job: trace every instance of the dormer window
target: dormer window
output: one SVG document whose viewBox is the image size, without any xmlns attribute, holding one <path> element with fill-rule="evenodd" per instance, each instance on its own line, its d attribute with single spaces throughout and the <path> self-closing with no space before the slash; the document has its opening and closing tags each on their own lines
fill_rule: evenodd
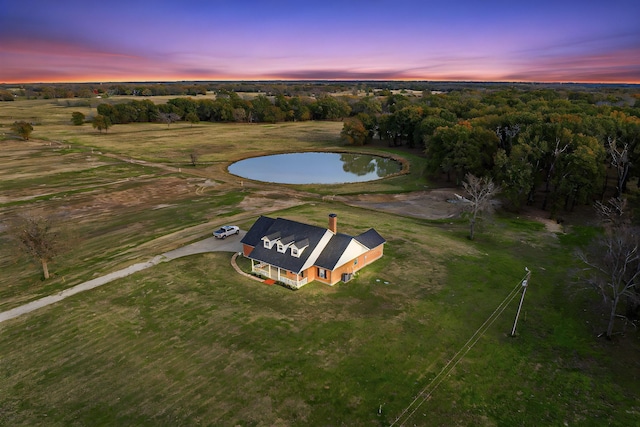
<svg viewBox="0 0 640 427">
<path fill-rule="evenodd" d="M 290 246 L 294 243 L 294 237 L 295 236 L 291 235 L 279 239 L 277 248 L 278 252 L 283 253 L 285 253 L 289 247 Z"/>
<path fill-rule="evenodd" d="M 285 253 L 287 249 L 289 246 L 288 244 L 286 245 L 279 241 L 277 244 L 277 248 L 278 252 L 283 253 Z"/>
<path fill-rule="evenodd" d="M 262 240 L 263 240 L 263 244 L 264 248 L 269 249 L 271 249 L 275 243 L 279 241 L 279 239 L 277 238 L 273 240 L 269 239 L 266 235 Z"/>
<path fill-rule="evenodd" d="M 270 235 L 262 237 L 263 244 L 264 248 L 268 249 L 272 248 L 274 244 L 280 240 L 280 232 L 277 232 Z"/>
<path fill-rule="evenodd" d="M 295 242 L 291 245 L 291 255 L 295 257 L 300 257 L 304 250 L 309 246 L 309 243 L 308 239 L 303 239 L 303 240 Z"/>
</svg>

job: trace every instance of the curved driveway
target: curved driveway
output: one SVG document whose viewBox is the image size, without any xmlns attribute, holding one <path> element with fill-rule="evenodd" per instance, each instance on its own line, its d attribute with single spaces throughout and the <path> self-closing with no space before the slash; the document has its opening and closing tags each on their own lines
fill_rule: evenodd
<svg viewBox="0 0 640 427">
<path fill-rule="evenodd" d="M 0 313 L 0 323 L 5 321 L 36 310 L 42 307 L 55 303 L 75 294 L 98 287 L 117 279 L 125 277 L 137 272 L 154 266 L 160 263 L 172 260 L 178 258 L 195 254 L 211 252 L 233 252 L 237 253 L 242 251 L 242 245 L 240 242 L 246 231 L 241 230 L 239 235 L 231 236 L 223 240 L 211 237 L 186 245 L 182 247 L 162 254 L 155 257 L 149 261 L 132 265 L 126 268 L 86 282 L 82 283 L 53 295 L 47 296 L 15 308 Z"/>
<path fill-rule="evenodd" d="M 213 236 L 200 241 L 189 244 L 177 249 L 161 254 L 168 260 L 172 260 L 177 258 L 200 253 L 223 251 L 221 252 L 242 252 L 242 245 L 240 242 L 246 233 L 246 231 L 240 230 L 239 235 L 235 235 L 228 237 L 224 240 L 215 238 Z"/>
</svg>

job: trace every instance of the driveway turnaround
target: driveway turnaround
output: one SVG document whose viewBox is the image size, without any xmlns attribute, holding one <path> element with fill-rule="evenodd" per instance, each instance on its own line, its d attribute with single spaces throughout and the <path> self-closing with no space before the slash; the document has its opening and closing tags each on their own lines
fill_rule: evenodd
<svg viewBox="0 0 640 427">
<path fill-rule="evenodd" d="M 0 313 L 0 323 L 31 312 L 43 307 L 53 304 L 75 294 L 95 288 L 120 278 L 126 277 L 139 271 L 152 267 L 162 262 L 166 262 L 174 259 L 195 254 L 220 251 L 237 253 L 242 251 L 242 245 L 240 241 L 247 231 L 241 231 L 239 235 L 235 236 L 231 236 L 226 239 L 222 240 L 211 237 L 162 254 L 155 257 L 149 261 L 132 265 L 124 269 L 84 282 L 53 295 L 47 296 L 15 308 Z"/>
</svg>

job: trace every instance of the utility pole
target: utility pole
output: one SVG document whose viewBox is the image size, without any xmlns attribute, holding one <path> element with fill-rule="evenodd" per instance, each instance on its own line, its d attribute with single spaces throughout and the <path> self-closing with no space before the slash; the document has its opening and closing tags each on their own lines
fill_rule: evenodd
<svg viewBox="0 0 640 427">
<path fill-rule="evenodd" d="M 523 303 L 529 280 L 531 275 L 531 272 L 526 266 L 525 269 L 527 273 L 525 277 L 522 282 L 522 285 L 523 289 L 521 298 L 518 309 L 516 315 L 513 327 L 511 334 L 512 337 L 515 337 L 515 334 L 518 320 Z"/>
</svg>

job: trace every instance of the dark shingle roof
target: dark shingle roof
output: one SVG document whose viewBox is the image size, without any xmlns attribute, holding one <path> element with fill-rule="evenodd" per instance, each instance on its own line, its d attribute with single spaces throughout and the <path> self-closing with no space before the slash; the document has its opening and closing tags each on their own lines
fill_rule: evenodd
<svg viewBox="0 0 640 427">
<path fill-rule="evenodd" d="M 294 272 L 299 272 L 313 251 L 327 231 L 325 228 L 305 224 L 281 218 L 276 218 L 271 224 L 257 239 L 258 243 L 248 256 L 255 260 L 264 262 Z M 265 248 L 260 240 L 263 236 L 272 234 L 279 231 L 286 236 L 293 236 L 293 241 L 301 241 L 308 240 L 309 245 L 298 258 L 291 255 L 290 249 L 282 253 L 277 251 L 276 246 L 271 249 Z M 253 226 L 250 232 L 253 233 Z"/>
<path fill-rule="evenodd" d="M 265 231 L 272 225 L 275 219 L 268 217 L 264 216 L 260 216 L 240 242 L 254 247 L 262 244 L 261 239 L 266 235 Z"/>
<path fill-rule="evenodd" d="M 377 231 L 372 228 L 365 232 L 355 237 L 356 240 L 365 246 L 369 249 L 372 249 L 386 242 L 386 241 Z"/>
<path fill-rule="evenodd" d="M 354 240 L 368 249 L 372 249 L 386 242 L 373 228 L 355 237 L 339 233 L 331 236 L 316 260 L 309 260 L 309 258 L 328 231 L 326 228 L 309 225 L 294 221 L 281 218 L 273 219 L 261 215 L 242 240 L 242 243 L 255 247 L 248 256 L 252 259 L 298 273 L 308 260 L 318 267 L 334 270 L 338 262 L 349 246 Z M 265 248 L 262 239 L 265 235 L 271 240 L 284 236 L 279 240 L 285 245 L 292 242 L 298 248 L 306 247 L 299 257 L 292 256 L 290 247 L 283 253 L 277 251 L 276 244 L 270 249 Z"/>
<path fill-rule="evenodd" d="M 317 260 L 315 264 L 319 267 L 333 270 L 342 255 L 353 238 L 345 234 L 338 234 L 333 236 Z"/>
</svg>

